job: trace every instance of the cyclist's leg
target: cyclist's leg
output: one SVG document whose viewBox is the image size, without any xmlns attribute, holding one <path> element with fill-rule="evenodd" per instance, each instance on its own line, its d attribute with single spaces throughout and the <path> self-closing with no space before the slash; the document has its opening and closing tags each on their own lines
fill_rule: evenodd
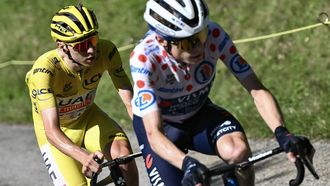
<svg viewBox="0 0 330 186">
<path fill-rule="evenodd" d="M 72 158 L 60 152 L 57 148 L 53 146 L 48 142 L 43 129 L 42 125 L 35 124 L 35 131 L 37 138 L 38 144 L 45 164 L 49 174 L 55 186 L 61 186 L 65 185 L 70 186 L 83 185 L 87 185 L 87 181 L 82 173 L 82 168 L 81 164 Z M 72 130 L 68 127 L 74 127 L 77 123 L 72 124 L 62 128 L 63 132 L 76 144 L 80 145 L 82 141 L 80 136 L 84 136 L 83 130 Z"/>
<path fill-rule="evenodd" d="M 251 152 L 243 129 L 239 123 L 230 113 L 223 109 L 211 103 L 207 103 L 201 110 L 198 114 L 191 119 L 200 127 L 195 129 L 196 133 L 193 142 L 193 149 L 197 151 L 202 152 L 206 154 L 218 154 L 225 162 L 230 163 L 236 163 L 244 161 L 251 155 Z M 243 171 L 236 171 L 236 177 L 238 178 L 240 185 L 254 185 L 254 170 L 253 165 Z"/>
<path fill-rule="evenodd" d="M 160 185 L 177 186 L 181 186 L 181 181 L 183 177 L 183 172 L 166 161 L 156 154 L 151 148 L 147 138 L 142 118 L 134 115 L 133 120 L 133 124 L 134 128 L 140 147 L 144 159 L 145 165 L 151 185 Z M 178 135 L 174 135 L 170 138 L 182 139 Z M 179 131 L 175 131 L 179 133 Z M 168 138 L 171 140 L 173 139 Z"/>
<path fill-rule="evenodd" d="M 126 156 L 132 153 L 131 147 L 128 139 L 123 131 L 116 122 L 112 119 L 98 107 L 95 104 L 88 116 L 88 127 L 87 127 L 84 141 L 84 145 L 88 151 L 94 152 L 98 150 L 103 152 L 107 160 L 111 160 L 119 157 Z M 128 186 L 137 186 L 139 183 L 138 176 L 138 172 L 136 164 L 134 160 L 133 160 L 128 163 L 119 166 L 120 170 L 119 173 L 122 173 Z"/>
</svg>

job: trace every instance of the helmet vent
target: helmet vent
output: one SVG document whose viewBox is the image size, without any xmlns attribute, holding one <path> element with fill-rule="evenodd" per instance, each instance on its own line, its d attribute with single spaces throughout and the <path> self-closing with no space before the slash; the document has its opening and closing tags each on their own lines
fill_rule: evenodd
<svg viewBox="0 0 330 186">
<path fill-rule="evenodd" d="M 180 30 L 182 30 L 176 26 L 165 19 L 163 18 L 158 14 L 152 10 L 150 10 L 150 15 L 159 22 L 168 27 L 172 29 L 177 31 Z"/>
</svg>

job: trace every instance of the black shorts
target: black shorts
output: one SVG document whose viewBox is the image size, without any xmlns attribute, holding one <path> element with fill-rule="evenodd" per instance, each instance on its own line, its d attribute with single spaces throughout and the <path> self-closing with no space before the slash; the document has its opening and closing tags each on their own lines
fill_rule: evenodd
<svg viewBox="0 0 330 186">
<path fill-rule="evenodd" d="M 237 119 L 227 111 L 222 108 L 215 105 L 210 101 L 207 101 L 197 114 L 182 123 L 163 122 L 164 124 L 164 131 L 169 140 L 173 142 L 178 148 L 185 152 L 188 150 L 192 150 L 210 155 L 217 155 L 216 150 L 216 141 L 222 136 L 226 134 L 238 131 L 244 133 L 244 131 Z M 153 186 L 161 183 L 172 186 L 179 186 L 184 173 L 161 158 L 155 153 L 153 152 L 147 139 L 143 123 L 142 118 L 134 115 L 133 120 L 133 125 L 143 156 L 150 180 Z"/>
</svg>

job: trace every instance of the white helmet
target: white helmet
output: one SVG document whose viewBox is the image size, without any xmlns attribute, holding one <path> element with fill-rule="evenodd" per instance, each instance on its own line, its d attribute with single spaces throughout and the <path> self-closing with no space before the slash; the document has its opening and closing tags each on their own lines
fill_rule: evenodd
<svg viewBox="0 0 330 186">
<path fill-rule="evenodd" d="M 146 5 L 146 9 L 144 14 L 144 18 L 151 28 L 166 39 L 167 38 L 177 39 L 189 37 L 199 32 L 208 25 L 208 9 L 206 3 L 202 0 L 148 0 Z"/>
</svg>

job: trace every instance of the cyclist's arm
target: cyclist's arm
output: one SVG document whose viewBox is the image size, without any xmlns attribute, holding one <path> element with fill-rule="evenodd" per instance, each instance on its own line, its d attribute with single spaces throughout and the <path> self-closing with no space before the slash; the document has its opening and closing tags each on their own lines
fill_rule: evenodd
<svg viewBox="0 0 330 186">
<path fill-rule="evenodd" d="M 181 151 L 166 137 L 162 131 L 162 123 L 161 116 L 159 111 L 151 111 L 151 112 L 143 116 L 143 121 L 147 136 L 149 142 L 153 151 L 154 151 L 165 160 L 167 161 L 176 167 L 180 169 L 182 168 L 182 163 L 185 156 L 185 154 Z"/>
<path fill-rule="evenodd" d="M 111 49 L 108 55 L 107 62 L 108 68 L 108 72 L 116 89 L 117 90 L 120 97 L 125 106 L 128 113 L 131 119 L 132 119 L 132 111 L 131 100 L 133 96 L 133 89 L 129 79 L 122 65 L 122 61 L 119 53 L 116 47 L 113 43 L 110 42 Z"/>
<path fill-rule="evenodd" d="M 52 107 L 42 111 L 41 113 L 45 131 L 48 141 L 63 153 L 71 157 L 80 162 L 83 166 L 83 170 L 82 170 L 85 175 L 90 177 L 91 175 L 91 171 L 96 172 L 100 171 L 100 167 L 98 163 L 94 160 L 94 156 L 96 156 L 102 159 L 104 155 L 99 152 L 91 153 L 91 154 L 81 148 L 73 143 L 62 131 L 59 126 L 57 111 L 56 107 Z"/>
<path fill-rule="evenodd" d="M 41 113 L 44 125 L 46 135 L 49 142 L 62 152 L 71 157 L 79 161 L 79 162 L 83 162 L 83 160 L 87 155 L 88 157 L 88 153 L 73 143 L 62 131 L 59 126 L 59 123 L 57 113 L 57 109 L 54 107 L 43 110 Z"/>
<path fill-rule="evenodd" d="M 133 96 L 133 92 L 132 90 L 128 88 L 129 89 L 118 89 L 118 93 L 122 100 L 122 101 L 124 104 L 128 113 L 128 114 L 132 120 L 133 116 L 132 109 L 131 101 Z"/>
<path fill-rule="evenodd" d="M 241 83 L 250 94 L 251 95 L 253 99 L 257 109 L 261 116 L 272 131 L 274 132 L 277 127 L 282 125 L 284 123 L 281 111 L 276 101 L 276 100 L 269 90 L 266 89 L 254 73 L 252 73 L 243 80 L 242 79 Z"/>
</svg>

